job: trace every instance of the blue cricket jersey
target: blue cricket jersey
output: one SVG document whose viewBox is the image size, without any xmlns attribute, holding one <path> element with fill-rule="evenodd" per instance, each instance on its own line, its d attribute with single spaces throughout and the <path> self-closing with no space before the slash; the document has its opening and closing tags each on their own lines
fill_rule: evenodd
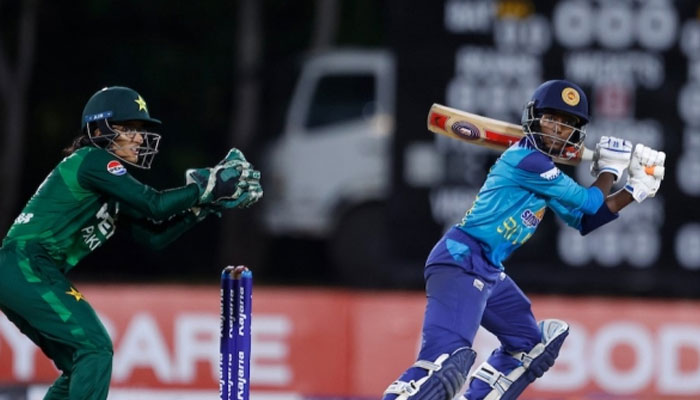
<svg viewBox="0 0 700 400">
<path fill-rule="evenodd" d="M 581 230 L 581 222 L 583 214 L 595 214 L 604 202 L 603 194 L 597 187 L 585 188 L 558 169 L 551 158 L 534 148 L 524 137 L 522 140 L 505 151 L 492 167 L 472 206 L 457 227 L 479 241 L 486 257 L 494 265 L 503 269 L 502 261 L 531 237 L 545 214 L 545 209 L 549 208 L 570 226 Z"/>
</svg>

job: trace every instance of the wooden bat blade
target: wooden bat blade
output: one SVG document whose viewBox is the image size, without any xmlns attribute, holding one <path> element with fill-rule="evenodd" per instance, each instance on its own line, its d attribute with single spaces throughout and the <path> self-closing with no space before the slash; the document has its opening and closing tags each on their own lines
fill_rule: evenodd
<svg viewBox="0 0 700 400">
<path fill-rule="evenodd" d="M 429 131 L 467 142 L 501 151 L 505 150 L 518 141 L 525 135 L 520 125 L 490 118 L 434 103 L 431 107 L 428 114 L 427 127 Z M 552 157 L 554 162 L 569 165 L 577 165 L 583 160 L 592 161 L 595 155 L 594 151 L 586 147 L 582 147 L 572 158 Z M 666 169 L 662 166 L 646 166 L 647 174 L 663 179 Z"/>
<path fill-rule="evenodd" d="M 505 150 L 523 137 L 524 133 L 520 125 L 482 116 L 435 103 L 431 107 L 428 114 L 427 127 L 431 132 L 443 135 L 460 140 L 501 151 Z M 577 165 L 582 159 L 583 154 L 592 157 L 592 151 L 588 149 L 583 149 L 570 159 L 553 157 L 554 162 L 572 165 Z"/>
<path fill-rule="evenodd" d="M 517 125 L 444 106 L 439 104 L 433 104 L 430 110 L 428 120 L 428 128 L 430 131 L 479 145 L 495 148 L 499 150 L 504 150 L 524 136 L 521 128 Z"/>
</svg>

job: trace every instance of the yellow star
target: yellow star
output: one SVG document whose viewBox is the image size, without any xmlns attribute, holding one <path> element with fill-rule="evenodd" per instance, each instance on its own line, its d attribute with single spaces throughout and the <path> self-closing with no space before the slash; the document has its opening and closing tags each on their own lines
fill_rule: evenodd
<svg viewBox="0 0 700 400">
<path fill-rule="evenodd" d="M 76 301 L 79 301 L 85 297 L 78 291 L 74 288 L 72 287 L 71 286 L 70 291 L 65 292 L 65 293 L 74 297 L 75 297 Z"/>
<path fill-rule="evenodd" d="M 139 95 L 139 97 L 135 100 L 134 101 L 138 104 L 139 108 L 139 111 L 144 110 L 147 112 L 149 112 L 148 111 L 145 100 Z"/>
</svg>

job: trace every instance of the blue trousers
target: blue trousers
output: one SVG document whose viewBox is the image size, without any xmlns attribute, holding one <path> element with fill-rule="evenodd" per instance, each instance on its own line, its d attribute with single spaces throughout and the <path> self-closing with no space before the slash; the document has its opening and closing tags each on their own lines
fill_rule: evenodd
<svg viewBox="0 0 700 400">
<path fill-rule="evenodd" d="M 418 359 L 433 361 L 441 354 L 450 353 L 459 347 L 472 346 L 475 335 L 480 325 L 497 337 L 502 346 L 489 357 L 489 363 L 506 374 L 518 365 L 518 361 L 509 355 L 509 352 L 528 351 L 541 341 L 541 335 L 531 308 L 531 302 L 510 277 L 487 260 L 479 243 L 458 228 L 451 228 L 433 248 L 427 260 L 424 273 L 426 284 L 427 300 L 422 331 L 422 341 Z M 469 392 L 474 392 L 473 398 L 480 398 L 484 391 L 491 390 L 482 381 L 474 380 Z M 398 379 L 406 381 L 424 376 L 426 371 L 414 367 L 409 369 Z"/>
</svg>

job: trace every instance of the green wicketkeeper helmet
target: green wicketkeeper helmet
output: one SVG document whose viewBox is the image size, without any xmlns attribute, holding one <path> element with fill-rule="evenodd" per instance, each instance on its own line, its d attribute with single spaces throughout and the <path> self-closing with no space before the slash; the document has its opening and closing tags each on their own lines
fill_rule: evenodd
<svg viewBox="0 0 700 400">
<path fill-rule="evenodd" d="M 146 130 L 157 128 L 161 125 L 161 121 L 150 116 L 146 102 L 141 95 L 132 89 L 121 86 L 104 87 L 97 92 L 89 99 L 84 108 L 81 121 L 82 129 L 88 136 L 95 147 L 103 148 L 118 157 L 113 151 L 114 139 L 120 134 L 112 129 L 111 125 L 121 122 L 130 121 L 143 121 Z M 150 168 L 153 159 L 158 150 L 160 135 L 152 132 L 142 131 L 143 143 L 139 148 L 139 163 L 133 163 L 123 159 L 123 161 L 141 168 Z M 94 135 L 95 128 L 100 128 L 100 135 Z"/>
<path fill-rule="evenodd" d="M 111 122 L 121 122 L 131 120 L 138 120 L 146 122 L 146 126 L 157 126 L 161 125 L 161 121 L 150 117 L 146 102 L 137 92 L 129 88 L 121 86 L 114 86 L 104 88 L 95 93 L 88 101 L 82 113 L 82 126 L 85 127 L 88 123 L 101 119 L 107 119 Z"/>
</svg>

